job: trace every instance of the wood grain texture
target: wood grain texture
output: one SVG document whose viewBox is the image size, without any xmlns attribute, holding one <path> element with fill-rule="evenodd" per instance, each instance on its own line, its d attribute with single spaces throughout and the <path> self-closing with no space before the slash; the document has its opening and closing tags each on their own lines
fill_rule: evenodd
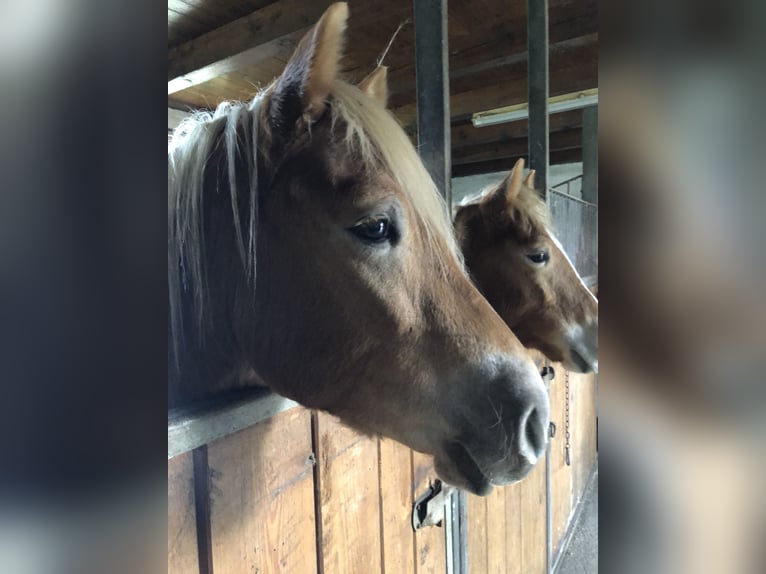
<svg viewBox="0 0 766 574">
<path fill-rule="evenodd" d="M 505 500 L 507 487 L 495 487 L 491 493 L 485 498 L 486 508 L 487 574 L 505 574 L 508 557 L 507 552 L 506 515 Z"/>
<path fill-rule="evenodd" d="M 520 491 L 521 535 L 522 546 L 521 551 L 521 571 L 525 574 L 544 574 L 546 566 L 546 540 L 547 536 L 546 519 L 546 494 L 545 461 L 541 460 L 525 479 L 518 484 Z"/>
<path fill-rule="evenodd" d="M 309 411 L 299 406 L 208 445 L 211 492 L 211 514 L 213 567 L 215 574 L 251 572 L 262 574 L 284 572 L 303 572 L 310 574 L 317 572 L 313 483 L 313 462 Z"/>
<path fill-rule="evenodd" d="M 446 570 L 446 537 L 444 524 L 440 527 L 435 526 L 423 528 L 415 533 L 415 573 L 420 574 L 444 574 Z M 425 493 L 436 478 L 436 474 L 433 469 L 432 457 L 421 453 L 413 452 L 413 477 L 412 486 L 413 500 Z"/>
<path fill-rule="evenodd" d="M 379 453 L 382 548 L 383 572 L 390 574 L 414 572 L 414 534 L 411 524 L 413 502 L 412 491 L 412 451 L 401 444 L 389 439 L 379 439 Z"/>
<path fill-rule="evenodd" d="M 381 571 L 381 554 L 377 440 L 360 434 L 342 424 L 330 415 L 318 413 L 317 420 L 320 507 L 321 517 L 321 541 L 324 572 L 336 574 L 376 573 Z"/>
<path fill-rule="evenodd" d="M 198 560 L 193 478 L 192 453 L 188 452 L 168 460 L 168 574 L 193 574 L 199 571 Z"/>
<path fill-rule="evenodd" d="M 524 517 L 521 511 L 521 497 L 522 489 L 519 483 L 504 488 L 505 498 L 505 510 L 506 522 L 505 526 L 506 534 L 506 549 L 505 553 L 506 559 L 505 570 L 506 574 L 524 574 L 522 568 L 522 524 Z"/>
<path fill-rule="evenodd" d="M 469 572 L 472 574 L 482 574 L 487 572 L 488 557 L 487 540 L 487 514 L 486 499 L 472 494 L 467 494 L 467 514 L 468 526 L 467 535 Z"/>
</svg>

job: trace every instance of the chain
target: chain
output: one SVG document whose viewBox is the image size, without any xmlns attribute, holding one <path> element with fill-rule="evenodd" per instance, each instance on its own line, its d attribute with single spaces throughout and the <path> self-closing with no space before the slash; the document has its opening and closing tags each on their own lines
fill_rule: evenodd
<svg viewBox="0 0 766 574">
<path fill-rule="evenodd" d="M 566 465 L 571 467 L 570 450 L 570 378 L 570 374 L 568 370 L 565 373 L 565 445 Z"/>
</svg>

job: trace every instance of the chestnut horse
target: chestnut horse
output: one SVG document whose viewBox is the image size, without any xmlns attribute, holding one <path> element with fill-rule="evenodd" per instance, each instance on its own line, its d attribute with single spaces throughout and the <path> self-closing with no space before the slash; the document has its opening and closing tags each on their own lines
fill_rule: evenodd
<svg viewBox="0 0 766 574">
<path fill-rule="evenodd" d="M 326 410 L 360 431 L 385 435 L 434 457 L 436 472 L 446 482 L 481 495 L 525 476 L 544 452 L 549 414 L 548 394 L 528 352 L 469 280 L 462 263 L 445 206 L 404 131 L 380 102 L 337 77 L 348 7 L 340 3 L 332 5 L 301 41 L 282 74 L 248 104 L 223 104 L 211 115 L 194 117 L 180 127 L 169 150 L 168 243 L 170 316 L 169 392 L 175 405 L 229 389 L 260 383 L 311 408 Z"/>
<path fill-rule="evenodd" d="M 454 222 L 456 235 L 470 275 L 490 303 L 525 346 L 542 351 L 550 360 L 563 362 L 566 367 L 577 372 L 598 371 L 598 300 L 584 283 L 553 232 L 548 208 L 534 189 L 534 171 L 530 173 L 522 184 L 524 161 L 520 159 L 510 174 L 499 184 L 466 201 L 457 211 Z M 384 106 L 388 103 L 387 69 L 381 65 L 362 81 L 360 88 Z"/>
<path fill-rule="evenodd" d="M 524 161 L 520 158 L 510 174 L 498 185 L 473 198 L 469 198 L 456 211 L 454 226 L 467 268 L 478 287 L 524 345 L 542 351 L 550 360 L 561 362 L 570 370 L 584 373 L 598 370 L 598 302 L 591 290 L 586 286 L 552 230 L 549 209 L 534 189 L 534 172 L 530 171 L 526 181 L 522 182 Z"/>
</svg>

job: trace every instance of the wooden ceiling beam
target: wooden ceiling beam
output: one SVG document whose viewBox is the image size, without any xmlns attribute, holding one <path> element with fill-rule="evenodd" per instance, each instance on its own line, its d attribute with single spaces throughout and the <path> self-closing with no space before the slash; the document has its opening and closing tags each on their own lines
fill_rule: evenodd
<svg viewBox="0 0 766 574">
<path fill-rule="evenodd" d="M 516 157 L 524 155 L 527 150 L 528 143 L 527 136 L 504 141 L 460 148 L 452 149 L 452 162 L 456 165 L 484 162 L 509 157 Z M 582 147 L 582 129 L 578 128 L 551 133 L 549 137 L 551 151 L 560 151 Z"/>
<path fill-rule="evenodd" d="M 519 158 L 524 158 L 528 163 L 528 155 L 525 151 L 525 153 L 504 158 L 467 164 L 453 165 L 452 172 L 452 177 L 462 177 L 473 175 L 507 171 L 511 170 Z M 582 148 L 570 149 L 550 152 L 550 164 L 555 165 L 580 162 L 582 161 Z"/>
<path fill-rule="evenodd" d="M 169 50 L 168 57 L 168 94 L 173 93 L 216 77 L 229 71 L 237 70 L 262 60 L 272 57 L 285 48 L 285 44 L 295 44 L 302 34 L 319 19 L 332 0 L 280 0 Z"/>
</svg>

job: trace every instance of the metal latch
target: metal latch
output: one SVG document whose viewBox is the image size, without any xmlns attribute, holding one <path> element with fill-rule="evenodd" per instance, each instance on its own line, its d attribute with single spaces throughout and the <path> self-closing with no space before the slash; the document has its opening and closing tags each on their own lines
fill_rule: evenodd
<svg viewBox="0 0 766 574">
<path fill-rule="evenodd" d="M 442 526 L 445 514 L 445 506 L 448 497 L 453 489 L 452 487 L 445 487 L 439 479 L 435 479 L 427 492 L 422 495 L 415 501 L 412 514 L 412 525 L 414 530 L 418 530 L 427 526 Z"/>
</svg>

